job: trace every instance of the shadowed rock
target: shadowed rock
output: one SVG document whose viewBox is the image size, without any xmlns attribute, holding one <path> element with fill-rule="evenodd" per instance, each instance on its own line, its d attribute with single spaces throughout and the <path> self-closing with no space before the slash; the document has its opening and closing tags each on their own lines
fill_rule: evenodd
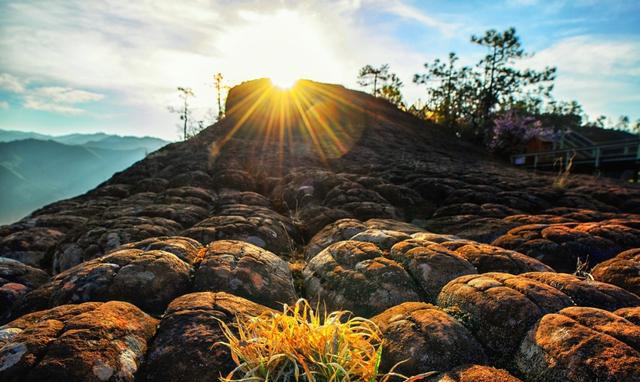
<svg viewBox="0 0 640 382">
<path fill-rule="evenodd" d="M 16 260 L 0 257 L 0 323 L 4 322 L 11 316 L 14 305 L 18 300 L 28 292 L 48 281 L 49 277 L 44 271 L 24 264 Z"/>
<path fill-rule="evenodd" d="M 410 379 L 409 382 L 522 382 L 521 380 L 509 374 L 506 370 L 498 369 L 492 367 L 480 365 L 464 365 L 453 369 L 453 370 L 441 373 L 435 372 L 427 373 L 423 376 L 418 376 Z"/>
<path fill-rule="evenodd" d="M 635 294 L 640 296 L 640 248 L 635 248 L 623 252 L 611 259 L 601 263 L 594 267 L 591 273 L 596 280 L 619 286 Z"/>
<path fill-rule="evenodd" d="M 227 340 L 220 328 L 219 319 L 231 326 L 237 316 L 247 315 L 256 316 L 269 309 L 268 308 L 226 293 L 199 292 L 182 296 L 171 302 L 161 321 L 155 339 L 150 343 L 142 375 L 136 380 L 141 381 L 172 382 L 181 380 L 199 382 L 208 382 L 217 380 L 221 375 L 225 375 L 234 368 L 229 349 L 219 342 Z"/>
</svg>

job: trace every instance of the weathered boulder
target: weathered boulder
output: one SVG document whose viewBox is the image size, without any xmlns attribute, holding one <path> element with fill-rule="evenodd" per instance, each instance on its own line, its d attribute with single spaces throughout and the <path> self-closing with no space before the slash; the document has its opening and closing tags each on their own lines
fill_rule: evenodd
<svg viewBox="0 0 640 382">
<path fill-rule="evenodd" d="M 14 306 L 18 300 L 28 292 L 49 280 L 49 276 L 43 271 L 37 268 L 32 267 L 10 258 L 0 257 L 0 323 L 5 322 L 12 314 Z"/>
<path fill-rule="evenodd" d="M 148 312 L 161 313 L 170 301 L 188 291 L 190 287 L 190 266 L 173 254 L 159 250 L 144 251 L 137 249 L 122 249 L 96 259 L 84 262 L 57 275 L 49 282 L 27 294 L 19 307 L 20 311 L 31 311 L 65 304 L 92 301 L 103 301 L 116 300 L 129 302 Z"/>
<path fill-rule="evenodd" d="M 62 243 L 57 246 L 53 256 L 53 267 L 54 273 L 58 273 L 77 265 L 84 261 L 96 258 L 117 248 L 124 244 L 135 242 L 152 237 L 169 236 L 175 235 L 182 228 L 179 224 L 172 220 L 156 217 L 133 217 L 127 216 L 110 220 L 93 222 L 89 227 L 74 234 L 66 236 Z"/>
<path fill-rule="evenodd" d="M 49 263 L 46 257 L 47 252 L 56 246 L 63 238 L 65 234 L 58 230 L 49 228 L 37 227 L 9 233 L 0 238 L 0 256 L 17 260 L 25 264 L 36 267 L 46 267 Z"/>
<path fill-rule="evenodd" d="M 573 275 L 549 272 L 534 272 L 523 274 L 520 276 L 547 284 L 561 291 L 570 297 L 577 306 L 593 307 L 611 311 L 624 307 L 640 306 L 640 297 L 621 288 L 614 285 L 577 277 Z"/>
<path fill-rule="evenodd" d="M 137 249 L 145 251 L 158 250 L 171 253 L 189 264 L 193 264 L 199 255 L 200 252 L 204 250 L 204 247 L 197 241 L 190 238 L 178 236 L 166 236 L 162 237 L 153 237 L 141 241 L 130 243 L 121 246 L 116 250 L 129 249 Z"/>
<path fill-rule="evenodd" d="M 400 264 L 384 256 L 383 252 L 375 244 L 355 241 L 341 241 L 330 246 L 311 259 L 303 271 L 305 296 L 312 301 L 312 305 L 324 302 L 329 310 L 348 310 L 360 316 L 369 317 L 395 305 L 409 301 L 420 301 L 418 287 Z"/>
<path fill-rule="evenodd" d="M 478 273 L 499 272 L 514 274 L 539 271 L 554 271 L 550 267 L 537 260 L 515 251 L 507 250 L 487 244 L 468 244 L 455 249 L 455 252 L 463 257 L 477 268 Z"/>
<path fill-rule="evenodd" d="M 483 274 L 463 276 L 453 280 L 444 287 L 437 299 L 438 305 L 457 318 L 471 331 L 484 347 L 491 361 L 498 366 L 508 366 L 515 350 L 529 328 L 544 314 L 557 311 L 573 304 L 572 300 L 565 294 L 550 286 L 524 277 L 501 273 L 487 273 Z"/>
<path fill-rule="evenodd" d="M 400 241 L 405 240 L 410 238 L 410 236 L 402 232 L 389 230 L 377 229 L 372 229 L 370 228 L 351 237 L 349 240 L 373 243 L 383 250 L 388 250 L 396 243 Z"/>
<path fill-rule="evenodd" d="M 640 295 L 640 248 L 635 248 L 623 252 L 611 259 L 599 264 L 592 269 L 591 274 L 596 280 L 619 286 L 637 295 Z"/>
<path fill-rule="evenodd" d="M 222 292 L 200 292 L 184 295 L 171 302 L 162 319 L 154 340 L 150 343 L 144 366 L 137 381 L 167 382 L 180 381 L 208 382 L 217 380 L 221 375 L 225 375 L 234 368 L 229 349 L 219 342 L 227 340 L 220 328 L 219 319 L 231 327 L 237 316 L 245 315 L 256 316 L 269 309 L 244 299 Z"/>
<path fill-rule="evenodd" d="M 414 375 L 433 370 L 449 370 L 460 365 L 470 363 L 486 363 L 486 357 L 481 346 L 464 326 L 437 307 L 430 304 L 415 302 L 407 302 L 388 309 L 372 318 L 381 330 L 384 342 L 381 366 L 382 371 L 387 371 L 400 362 L 395 371 L 407 375 Z"/>
<path fill-rule="evenodd" d="M 205 245 L 218 240 L 237 240 L 244 241 L 265 249 L 285 258 L 289 257 L 295 246 L 295 242 L 288 229 L 291 224 L 288 218 L 266 209 L 261 209 L 259 213 L 254 213 L 255 207 L 234 205 L 233 210 L 229 205 L 220 215 L 211 217 L 182 232 L 182 235 L 195 239 Z"/>
<path fill-rule="evenodd" d="M 398 243 L 392 247 L 390 252 L 389 257 L 402 265 L 405 270 L 409 273 L 419 286 L 425 300 L 431 302 L 435 301 L 442 288 L 450 281 L 460 276 L 477 273 L 473 265 L 457 254 L 438 244 L 428 244 L 428 241 L 421 246 L 416 246 L 416 238 Z"/>
<path fill-rule="evenodd" d="M 211 242 L 202 255 L 194 275 L 194 289 L 198 291 L 215 291 L 226 292 L 255 302 L 270 307 L 279 308 L 283 303 L 292 304 L 297 300 L 292 276 L 286 261 L 268 251 L 246 242 L 227 240 Z"/>
<path fill-rule="evenodd" d="M 339 241 L 348 240 L 355 235 L 366 230 L 367 228 L 365 224 L 356 219 L 340 219 L 326 226 L 312 237 L 310 241 L 305 248 L 305 259 L 308 261 L 330 245 Z"/>
<path fill-rule="evenodd" d="M 640 325 L 640 307 L 631 307 L 629 308 L 622 308 L 615 311 L 613 313 L 628 320 L 632 322 L 636 325 Z"/>
<path fill-rule="evenodd" d="M 596 381 L 610 382 L 617 381 L 640 381 L 640 326 L 612 313 L 600 309 L 583 307 L 571 307 L 552 314 L 548 314 L 541 318 L 525 337 L 516 355 L 516 363 L 519 370 L 527 381 L 589 382 Z"/>
<path fill-rule="evenodd" d="M 520 226 L 511 230 L 494 241 L 493 245 L 517 251 L 539 260 L 560 272 L 573 272 L 576 268 L 577 260 L 586 261 L 592 266 L 611 258 L 623 250 L 640 246 L 640 230 L 632 227 L 632 222 L 621 221 L 616 224 L 607 221 L 591 223 L 537 224 Z"/>
<path fill-rule="evenodd" d="M 477 365 L 463 365 L 452 370 L 440 373 L 436 372 L 425 373 L 423 376 L 417 376 L 409 379 L 407 382 L 521 382 L 521 380 L 511 375 L 506 370 L 498 369 L 489 366 Z"/>
<path fill-rule="evenodd" d="M 8 382 L 73 381 L 83 382 L 90 381 L 133 381 L 137 371 L 141 364 L 147 349 L 147 343 L 155 334 L 157 321 L 134 306 L 125 302 L 112 301 L 107 303 L 92 302 L 76 305 L 64 305 L 52 309 L 29 314 L 0 327 L 0 380 Z"/>
</svg>

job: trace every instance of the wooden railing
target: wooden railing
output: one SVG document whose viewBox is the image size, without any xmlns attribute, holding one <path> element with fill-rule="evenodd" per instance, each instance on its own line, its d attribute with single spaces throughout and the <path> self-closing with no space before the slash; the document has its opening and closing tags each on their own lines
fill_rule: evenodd
<svg viewBox="0 0 640 382">
<path fill-rule="evenodd" d="M 517 154 L 511 156 L 511 163 L 520 167 L 535 168 L 552 167 L 557 164 L 561 164 L 566 168 L 570 161 L 574 165 L 589 165 L 597 169 L 605 164 L 626 162 L 631 163 L 635 163 L 640 162 L 640 139 L 602 143 L 598 145 L 576 148 L 529 153 Z"/>
</svg>

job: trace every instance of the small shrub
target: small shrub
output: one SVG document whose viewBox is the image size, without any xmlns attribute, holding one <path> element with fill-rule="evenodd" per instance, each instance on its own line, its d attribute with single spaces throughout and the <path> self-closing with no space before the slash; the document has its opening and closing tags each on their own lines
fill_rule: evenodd
<svg viewBox="0 0 640 382">
<path fill-rule="evenodd" d="M 380 331 L 374 323 L 364 318 L 350 317 L 350 313 L 342 311 L 322 315 L 312 309 L 307 300 L 299 300 L 294 306 L 284 306 L 282 313 L 267 312 L 257 317 L 237 317 L 235 325 L 238 334 L 222 321 L 220 323 L 228 342 L 224 343 L 231 351 L 232 358 L 237 367 L 225 377 L 221 377 L 220 381 L 229 382 L 251 381 L 262 382 L 296 381 L 315 382 L 387 381 L 395 373 L 379 374 L 379 367 L 382 350 L 382 341 Z"/>
</svg>

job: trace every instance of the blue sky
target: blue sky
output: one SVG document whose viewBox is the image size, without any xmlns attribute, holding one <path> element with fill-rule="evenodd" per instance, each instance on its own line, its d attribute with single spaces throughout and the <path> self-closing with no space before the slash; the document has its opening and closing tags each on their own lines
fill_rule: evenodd
<svg viewBox="0 0 640 382">
<path fill-rule="evenodd" d="M 166 106 L 178 103 L 176 86 L 192 86 L 197 96 L 193 102 L 197 118 L 204 119 L 216 112 L 210 78 L 217 71 L 223 72 L 229 85 L 257 77 L 301 77 L 342 84 L 356 89 L 355 74 L 363 64 L 389 63 L 405 82 L 404 94 L 410 102 L 424 96 L 424 88 L 411 84 L 413 74 L 421 71 L 423 63 L 456 51 L 464 64 L 474 64 L 483 51 L 469 43 L 469 37 L 491 28 L 502 29 L 515 26 L 526 50 L 537 52 L 522 65 L 537 68 L 552 65 L 559 67 L 554 97 L 564 100 L 577 99 L 592 118 L 604 114 L 614 119 L 623 114 L 635 119 L 640 118 L 640 2 L 619 0 L 599 1 L 539 1 L 533 0 L 475 1 L 342 0 L 312 1 L 239 1 L 207 0 L 178 3 L 173 1 L 133 2 L 110 0 L 0 1 L 0 128 L 35 131 L 50 134 L 104 131 L 117 134 L 158 136 L 169 139 L 177 138 L 176 116 L 169 113 Z"/>
</svg>

